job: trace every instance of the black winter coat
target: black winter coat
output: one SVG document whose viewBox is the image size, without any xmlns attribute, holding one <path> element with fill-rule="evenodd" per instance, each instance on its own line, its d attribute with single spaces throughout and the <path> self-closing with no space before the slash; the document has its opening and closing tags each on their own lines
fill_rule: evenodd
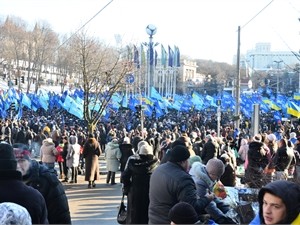
<svg viewBox="0 0 300 225">
<path fill-rule="evenodd" d="M 148 224 L 148 218 L 149 196 L 149 186 L 150 178 L 152 173 L 156 168 L 159 164 L 158 159 L 151 155 L 138 155 L 134 157 L 133 156 L 129 159 L 127 167 L 123 173 L 122 178 L 124 186 L 124 193 L 127 194 L 127 217 L 126 224 Z"/>
<path fill-rule="evenodd" d="M 125 169 L 126 164 L 129 157 L 133 155 L 133 148 L 132 144 L 121 144 L 120 147 L 119 147 L 122 154 L 121 158 L 120 159 L 120 170 L 122 173 Z"/>
<path fill-rule="evenodd" d="M 168 217 L 169 210 L 177 203 L 182 201 L 191 204 L 195 209 L 198 214 L 203 214 L 206 207 L 210 201 L 207 197 L 200 198 L 198 197 L 196 187 L 194 181 L 191 177 L 181 166 L 176 163 L 171 162 L 167 162 L 157 167 L 154 171 L 151 177 L 150 182 L 149 197 L 150 201 L 149 208 L 149 224 L 170 224 L 170 221 Z"/>
<path fill-rule="evenodd" d="M 38 190 L 44 197 L 46 202 L 48 213 L 48 220 L 50 224 L 71 224 L 71 220 L 68 202 L 67 196 L 66 196 L 63 185 L 61 183 L 58 179 L 57 176 L 46 167 L 40 164 L 36 161 L 32 159 L 32 164 L 29 175 L 23 176 L 23 179 L 26 184 Z"/>
<path fill-rule="evenodd" d="M 20 205 L 27 209 L 30 215 L 32 220 L 32 224 L 48 224 L 47 213 L 47 209 L 45 201 L 42 195 L 36 190 L 31 187 L 29 187 L 22 182 L 22 174 L 18 171 L 0 171 L 0 203 L 5 202 L 12 202 Z"/>
</svg>

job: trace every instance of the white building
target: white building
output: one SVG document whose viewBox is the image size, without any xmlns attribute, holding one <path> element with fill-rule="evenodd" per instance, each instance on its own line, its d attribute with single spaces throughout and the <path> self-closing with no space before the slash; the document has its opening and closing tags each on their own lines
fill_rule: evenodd
<svg viewBox="0 0 300 225">
<path fill-rule="evenodd" d="M 269 43 L 257 43 L 255 47 L 255 49 L 249 50 L 247 52 L 245 56 L 241 58 L 241 64 L 245 63 L 245 65 L 255 70 L 260 70 L 277 69 L 289 66 L 293 68 L 294 68 L 296 63 L 299 63 L 299 59 L 290 51 L 271 51 L 271 44 Z"/>
</svg>

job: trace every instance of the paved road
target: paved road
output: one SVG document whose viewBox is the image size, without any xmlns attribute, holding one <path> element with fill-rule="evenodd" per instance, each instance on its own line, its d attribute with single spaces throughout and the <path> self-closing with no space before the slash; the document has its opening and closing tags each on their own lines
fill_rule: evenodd
<svg viewBox="0 0 300 225">
<path fill-rule="evenodd" d="M 78 184 L 64 184 L 68 198 L 72 221 L 72 225 L 94 225 L 92 224 L 111 225 L 118 224 L 116 220 L 117 213 L 121 198 L 121 189 L 122 187 L 120 183 L 113 185 L 108 185 L 105 183 L 106 175 L 100 175 L 100 179 L 97 183 L 96 187 L 91 189 L 87 189 L 87 183 L 84 179 L 84 175 L 78 175 Z M 103 172 L 105 171 L 105 165 L 104 160 L 102 157 L 100 160 L 100 171 Z M 116 181 L 119 181 L 120 173 L 117 173 L 116 177 Z"/>
</svg>

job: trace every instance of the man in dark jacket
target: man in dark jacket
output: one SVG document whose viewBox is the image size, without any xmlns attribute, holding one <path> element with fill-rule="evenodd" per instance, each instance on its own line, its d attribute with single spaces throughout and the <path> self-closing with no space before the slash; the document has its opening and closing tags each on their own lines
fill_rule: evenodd
<svg viewBox="0 0 300 225">
<path fill-rule="evenodd" d="M 45 199 L 47 207 L 48 213 L 48 220 L 50 224 L 71 224 L 71 220 L 68 202 L 64 189 L 57 177 L 56 174 L 43 165 L 36 161 L 30 158 L 30 152 L 26 149 L 18 148 L 14 150 L 15 155 L 18 160 L 18 169 L 22 174 L 24 183 L 38 190 L 42 194 Z"/>
<path fill-rule="evenodd" d="M 0 146 L 0 203 L 5 202 L 12 202 L 20 205 L 27 209 L 31 217 L 33 224 L 48 224 L 47 213 L 47 209 L 45 201 L 43 196 L 36 190 L 31 187 L 29 187 L 22 182 L 22 176 L 21 172 L 17 171 L 17 163 L 16 159 L 14 155 L 12 146 L 8 144 L 1 143 Z"/>
<path fill-rule="evenodd" d="M 200 215 L 205 213 L 204 209 L 214 197 L 213 193 L 204 197 L 200 198 L 197 195 L 196 187 L 194 182 L 190 175 L 187 172 L 189 168 L 189 164 L 188 159 L 190 156 L 188 149 L 184 146 L 179 145 L 170 150 L 170 157 L 169 161 L 161 165 L 155 169 L 150 179 L 149 200 L 150 198 L 149 211 L 149 224 L 170 224 L 170 221 L 168 217 L 169 210 L 178 202 L 186 202 L 190 204 L 195 208 L 196 212 Z"/>
</svg>

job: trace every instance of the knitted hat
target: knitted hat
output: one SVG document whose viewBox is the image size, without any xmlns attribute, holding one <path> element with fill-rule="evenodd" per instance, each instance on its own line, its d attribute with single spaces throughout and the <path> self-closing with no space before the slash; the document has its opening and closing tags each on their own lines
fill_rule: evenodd
<svg viewBox="0 0 300 225">
<path fill-rule="evenodd" d="M 27 225 L 31 225 L 32 223 L 31 217 L 27 209 L 22 206 L 15 203 L 9 202 L 2 202 L 4 203 L 0 203 L 0 224 L 4 224 Z"/>
<path fill-rule="evenodd" d="M 153 150 L 152 146 L 148 145 L 142 145 L 140 149 L 139 150 L 139 154 L 144 155 L 153 155 Z"/>
<path fill-rule="evenodd" d="M 276 136 L 272 133 L 268 135 L 267 134 L 267 139 L 270 141 L 276 141 Z"/>
<path fill-rule="evenodd" d="M 221 160 L 214 158 L 213 158 L 209 160 L 206 165 L 206 171 L 210 174 L 212 174 L 218 177 L 221 177 L 223 174 L 225 170 L 225 166 L 223 162 Z"/>
<path fill-rule="evenodd" d="M 290 138 L 296 138 L 296 133 L 295 132 L 291 132 L 290 134 Z"/>
<path fill-rule="evenodd" d="M 14 155 L 13 149 L 11 145 L 5 143 L 1 143 L 0 146 L 0 170 L 16 170 L 17 168 L 17 163 L 16 159 Z"/>
<path fill-rule="evenodd" d="M 170 209 L 168 216 L 170 220 L 176 224 L 195 224 L 198 220 L 198 215 L 195 210 L 193 206 L 185 202 L 180 202 L 176 204 Z"/>
<path fill-rule="evenodd" d="M 212 135 L 208 134 L 208 136 L 207 134 L 205 138 L 209 140 L 212 140 Z"/>
<path fill-rule="evenodd" d="M 169 161 L 174 162 L 181 162 L 187 160 L 190 156 L 190 154 L 187 148 L 187 147 L 179 145 L 175 146 L 175 147 L 171 149 L 170 153 L 170 157 Z"/>
<path fill-rule="evenodd" d="M 119 143 L 118 139 L 113 139 L 111 142 L 114 144 L 119 144 Z"/>
</svg>

